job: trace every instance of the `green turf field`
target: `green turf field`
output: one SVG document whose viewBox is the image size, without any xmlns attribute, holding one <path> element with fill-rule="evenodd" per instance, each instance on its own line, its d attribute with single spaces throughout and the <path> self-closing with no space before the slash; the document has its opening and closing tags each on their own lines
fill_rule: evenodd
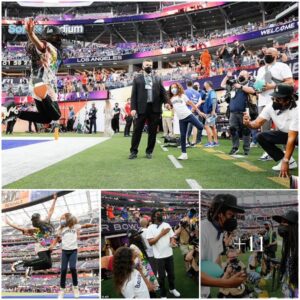
<svg viewBox="0 0 300 300">
<path fill-rule="evenodd" d="M 263 288 L 260 289 L 268 292 L 270 299 L 271 297 L 276 298 L 282 298 L 283 296 L 282 292 L 281 291 L 281 287 L 280 285 L 278 289 L 275 282 L 275 287 L 273 291 L 272 290 L 272 279 L 268 279 L 267 281 L 266 279 L 266 286 Z M 240 262 L 241 260 L 247 268 L 249 256 L 252 254 L 249 252 L 244 254 L 243 253 L 239 255 Z M 278 246 L 277 248 L 276 257 L 279 258 L 281 257 L 282 240 L 283 239 L 278 236 L 277 239 Z M 211 291 L 211 296 L 212 298 L 216 298 L 218 293 L 218 288 L 212 288 Z M 226 259 L 225 255 L 223 258 L 222 256 L 222 261 L 225 261 Z"/>
<path fill-rule="evenodd" d="M 181 293 L 181 298 L 195 298 L 195 299 L 199 297 L 199 286 L 194 280 L 187 277 L 184 267 L 183 257 L 181 253 L 179 248 L 174 248 L 174 256 L 175 278 L 175 286 L 177 290 Z M 101 281 L 101 298 L 122 298 L 122 295 L 117 294 L 114 287 L 112 279 L 108 279 L 110 280 L 105 280 Z M 168 293 L 167 298 L 177 298 L 172 295 Z M 165 280 L 167 287 L 167 279 L 166 282 Z"/>
<path fill-rule="evenodd" d="M 163 151 L 158 143 L 155 148 L 152 161 L 144 158 L 146 145 L 147 135 L 143 134 L 138 160 L 128 160 L 131 138 L 124 138 L 122 132 L 111 139 L 82 152 L 4 187 L 4 188 L 61 189 L 72 188 L 76 189 L 80 188 L 129 189 L 191 189 L 185 179 L 194 179 L 202 188 L 211 189 L 215 188 L 220 189 L 280 189 L 288 187 L 267 178 L 272 177 L 277 180 L 278 173 L 271 170 L 271 167 L 275 165 L 274 161 L 261 163 L 258 159 L 263 152 L 261 148 L 252 148 L 249 157 L 231 160 L 227 154 L 231 148 L 230 140 L 220 140 L 221 146 L 212 149 L 213 153 L 207 151 L 204 147 L 188 149 L 189 160 L 181 162 L 183 168 L 177 170 L 169 159 L 167 155 L 179 156 L 181 151 L 176 148 L 168 148 L 167 152 Z M 14 134 L 15 137 L 28 136 L 53 136 L 53 134 Z M 76 136 L 83 138 L 87 136 L 101 136 L 100 134 L 94 135 L 74 134 L 61 134 L 65 137 Z M 246 169 L 234 164 L 240 162 L 246 162 Z M 250 172 L 248 167 L 259 167 L 259 171 Z M 299 170 L 293 170 L 292 174 L 297 174 Z M 157 139 L 162 141 L 160 132 Z M 206 143 L 205 136 L 202 144 Z M 222 158 L 217 156 L 221 154 Z"/>
</svg>

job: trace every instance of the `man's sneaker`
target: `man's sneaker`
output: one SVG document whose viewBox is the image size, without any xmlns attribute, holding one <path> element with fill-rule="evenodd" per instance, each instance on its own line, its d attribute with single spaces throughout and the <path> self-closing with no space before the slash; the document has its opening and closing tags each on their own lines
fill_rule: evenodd
<svg viewBox="0 0 300 300">
<path fill-rule="evenodd" d="M 19 115 L 19 111 L 14 102 L 15 101 L 8 101 L 2 105 L 1 110 L 1 115 L 2 121 L 8 121 L 10 119 L 17 117 Z"/>
<path fill-rule="evenodd" d="M 11 270 L 12 272 L 16 272 L 16 267 L 22 264 L 24 262 L 20 260 L 16 262 L 11 265 Z"/>
<path fill-rule="evenodd" d="M 220 146 L 220 143 L 218 142 L 213 142 L 213 146 L 216 147 Z"/>
<path fill-rule="evenodd" d="M 137 154 L 133 152 L 129 155 L 128 159 L 132 159 L 130 160 L 135 159 L 137 158 Z"/>
<path fill-rule="evenodd" d="M 180 160 L 187 160 L 188 158 L 188 157 L 187 153 L 183 153 L 177 158 Z"/>
<path fill-rule="evenodd" d="M 25 278 L 29 279 L 31 275 L 33 269 L 31 268 L 33 267 L 27 267 L 25 273 Z"/>
<path fill-rule="evenodd" d="M 291 158 L 289 162 L 289 169 L 292 170 L 290 169 L 295 169 L 297 168 L 297 164 L 295 160 L 293 159 L 295 158 Z M 281 169 L 282 159 L 276 166 L 272 167 L 272 170 L 275 171 L 280 171 Z"/>
<path fill-rule="evenodd" d="M 250 144 L 250 148 L 253 148 L 258 147 L 257 143 L 251 142 Z"/>
<path fill-rule="evenodd" d="M 190 143 L 186 143 L 186 148 L 192 147 L 191 146 L 191 144 Z"/>
<path fill-rule="evenodd" d="M 204 147 L 209 148 L 210 148 L 214 147 L 213 143 L 209 143 L 209 142 L 205 144 Z"/>
<path fill-rule="evenodd" d="M 73 290 L 74 298 L 79 298 L 80 294 L 79 295 L 79 290 L 78 286 L 73 286 Z"/>
<path fill-rule="evenodd" d="M 58 299 L 63 299 L 64 297 L 65 289 L 61 289 L 58 294 Z"/>
<path fill-rule="evenodd" d="M 190 146 L 192 148 L 196 147 L 196 144 L 195 143 L 191 143 Z"/>
<path fill-rule="evenodd" d="M 180 297 L 180 293 L 175 289 L 171 290 L 168 291 L 176 297 Z"/>
<path fill-rule="evenodd" d="M 264 152 L 263 155 L 258 159 L 264 161 L 269 161 L 274 160 L 267 154 L 269 153 Z"/>
<path fill-rule="evenodd" d="M 238 153 L 239 151 L 239 149 L 237 148 L 232 148 L 230 152 L 229 151 L 229 155 L 234 155 Z"/>
</svg>

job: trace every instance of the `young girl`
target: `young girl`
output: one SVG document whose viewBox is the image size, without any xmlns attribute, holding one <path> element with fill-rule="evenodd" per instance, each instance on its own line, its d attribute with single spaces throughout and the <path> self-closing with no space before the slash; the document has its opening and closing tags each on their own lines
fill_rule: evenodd
<svg viewBox="0 0 300 300">
<path fill-rule="evenodd" d="M 51 244 L 55 239 L 55 231 L 54 227 L 51 223 L 50 220 L 53 214 L 55 206 L 57 200 L 57 196 L 58 195 L 54 194 L 54 200 L 51 207 L 45 220 L 42 220 L 39 213 L 34 213 L 31 218 L 33 228 L 27 228 L 21 227 L 11 222 L 6 218 L 6 224 L 22 232 L 24 235 L 33 237 L 36 240 L 35 245 L 35 252 L 38 258 L 30 260 L 21 260 L 16 262 L 12 264 L 11 268 L 12 272 L 16 271 L 18 266 L 22 266 L 26 268 L 25 277 L 28 278 L 30 277 L 32 270 L 34 271 L 50 269 L 52 267 L 51 250 L 50 248 Z"/>
<path fill-rule="evenodd" d="M 62 247 L 61 267 L 60 290 L 58 298 L 63 300 L 65 291 L 66 283 L 67 270 L 69 265 L 72 276 L 73 287 L 74 297 L 79 298 L 78 280 L 76 267 L 77 259 L 78 241 L 80 237 L 80 229 L 98 226 L 97 224 L 86 224 L 82 225 L 78 224 L 76 217 L 69 213 L 66 213 L 61 216 L 60 221 L 60 226 L 57 233 L 57 238 L 52 244 L 50 248 L 52 251 L 57 242 L 61 241 Z"/>
<path fill-rule="evenodd" d="M 113 117 L 113 112 L 110 100 L 105 100 L 104 113 L 105 118 L 104 127 L 104 136 L 107 137 L 111 137 L 114 133 L 111 126 L 111 122 Z"/>
<path fill-rule="evenodd" d="M 186 139 L 188 124 L 190 123 L 195 126 L 199 130 L 203 130 L 203 125 L 193 114 L 191 110 L 186 105 L 190 105 L 194 110 L 198 112 L 198 114 L 205 118 L 205 114 L 200 111 L 192 101 L 190 101 L 184 93 L 183 87 L 178 83 L 173 83 L 169 88 L 169 96 L 172 103 L 174 109 L 179 120 L 180 131 L 181 145 L 182 154 L 177 159 L 184 160 L 188 159 L 186 151 Z"/>
<path fill-rule="evenodd" d="M 148 279 L 144 276 L 141 265 L 137 256 L 137 255 L 133 249 L 126 247 L 120 247 L 115 253 L 114 257 L 113 268 L 113 276 L 115 285 L 118 292 L 122 294 L 126 298 L 131 298 L 129 299 L 137 298 L 141 299 L 150 298 L 149 289 L 150 286 L 150 291 L 153 291 L 151 284 Z"/>
</svg>

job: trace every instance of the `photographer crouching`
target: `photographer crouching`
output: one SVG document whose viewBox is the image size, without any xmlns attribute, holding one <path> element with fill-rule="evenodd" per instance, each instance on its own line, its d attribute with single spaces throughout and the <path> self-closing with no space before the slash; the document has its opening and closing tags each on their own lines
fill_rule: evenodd
<svg viewBox="0 0 300 300">
<path fill-rule="evenodd" d="M 244 137 L 243 138 L 243 145 L 244 155 L 248 155 L 250 148 L 250 138 L 251 133 L 250 129 L 246 127 L 243 123 L 243 113 L 247 111 L 247 108 L 249 113 L 249 94 L 255 94 L 255 91 L 253 87 L 253 84 L 250 80 L 250 74 L 246 70 L 242 70 L 239 74 L 237 79 L 234 78 L 231 71 L 227 72 L 227 74 L 224 78 L 221 83 L 222 88 L 226 89 L 226 94 L 225 99 L 229 104 L 229 109 L 230 115 L 229 120 L 230 130 L 232 141 L 232 148 L 229 154 L 232 155 L 237 154 L 239 150 L 239 144 L 240 136 Z"/>
<path fill-rule="evenodd" d="M 187 275 L 191 277 L 190 268 L 191 267 L 190 262 L 185 259 L 186 256 L 190 251 L 191 242 L 196 238 L 197 238 L 197 229 L 196 225 L 193 220 L 193 219 L 196 214 L 196 210 L 194 209 L 190 209 L 185 217 L 181 219 L 179 224 L 176 228 L 175 230 L 175 234 L 179 241 L 180 247 L 181 252 L 184 257 L 185 264 L 185 268 Z"/>
</svg>

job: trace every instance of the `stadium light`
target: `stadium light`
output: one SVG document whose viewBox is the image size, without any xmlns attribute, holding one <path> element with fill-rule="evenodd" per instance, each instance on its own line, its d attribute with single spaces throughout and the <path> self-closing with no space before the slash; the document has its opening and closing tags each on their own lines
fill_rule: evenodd
<svg viewBox="0 0 300 300">
<path fill-rule="evenodd" d="M 80 7 L 89 6 L 94 2 L 92 1 L 78 1 L 54 0 L 49 1 L 39 0 L 34 0 L 32 1 L 17 1 L 17 2 L 20 6 L 29 7 Z"/>
</svg>

